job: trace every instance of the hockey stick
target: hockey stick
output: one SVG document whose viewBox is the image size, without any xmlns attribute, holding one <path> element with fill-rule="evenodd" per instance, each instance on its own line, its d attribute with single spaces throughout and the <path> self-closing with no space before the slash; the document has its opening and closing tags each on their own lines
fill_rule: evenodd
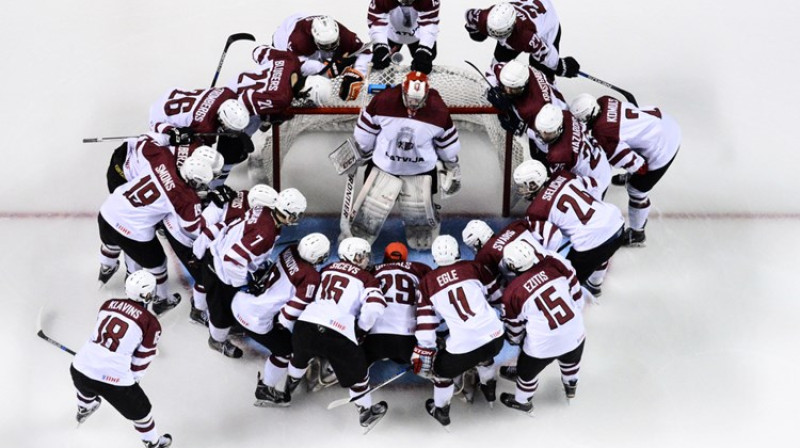
<svg viewBox="0 0 800 448">
<path fill-rule="evenodd" d="M 226 54 L 230 46 L 235 42 L 242 40 L 251 41 L 255 42 L 255 38 L 252 34 L 246 33 L 237 33 L 229 36 L 227 40 L 223 51 L 220 58 L 218 66 L 215 73 L 211 84 L 211 88 L 214 88 L 218 79 L 221 69 L 223 65 Z"/>
<path fill-rule="evenodd" d="M 133 138 L 140 138 L 147 134 L 137 134 L 139 135 L 121 136 L 103 137 L 85 138 L 81 141 L 84 143 L 101 143 L 107 141 L 125 140 Z M 215 133 L 195 133 L 194 136 L 201 137 L 224 136 L 236 137 L 239 133 L 232 132 L 219 132 Z"/>
<path fill-rule="evenodd" d="M 465 60 L 464 62 L 470 66 L 477 71 L 482 78 L 489 86 L 491 88 L 495 87 L 489 81 L 486 77 L 484 73 L 473 63 L 469 61 Z"/>
<path fill-rule="evenodd" d="M 354 402 L 375 391 L 391 383 L 399 378 L 412 369 L 412 366 L 408 366 L 398 373 L 388 379 L 364 392 L 353 397 L 331 401 L 327 407 L 328 411 L 329 410 Z"/>
<path fill-rule="evenodd" d="M 44 340 L 66 352 L 74 356 L 76 352 L 67 347 L 63 345 L 57 341 L 49 337 L 43 332 L 42 325 L 42 315 L 44 307 L 41 307 L 38 315 L 37 326 L 38 330 L 37 335 Z"/>
<path fill-rule="evenodd" d="M 597 78 L 584 72 L 580 71 L 577 73 L 582 77 L 583 77 L 600 84 L 621 94 L 625 97 L 627 101 L 633 104 L 638 107 L 638 104 L 635 98 L 631 93 L 616 86 L 612 84 Z"/>
</svg>

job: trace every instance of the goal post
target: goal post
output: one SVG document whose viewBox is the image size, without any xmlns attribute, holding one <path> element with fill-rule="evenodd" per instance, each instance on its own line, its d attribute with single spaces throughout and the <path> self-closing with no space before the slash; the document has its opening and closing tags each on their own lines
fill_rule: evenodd
<svg viewBox="0 0 800 448">
<path fill-rule="evenodd" d="M 429 77 L 430 86 L 438 91 L 447 105 L 458 132 L 483 132 L 491 143 L 489 150 L 496 156 L 503 180 L 501 213 L 503 217 L 509 216 L 516 198 L 513 187 L 512 170 L 523 161 L 527 146 L 524 139 L 515 137 L 501 127 L 497 117 L 497 111 L 485 98 L 486 82 L 472 70 L 441 66 L 435 66 Z M 284 158 L 297 137 L 306 132 L 353 132 L 360 109 L 357 105 L 368 103 L 368 84 L 382 84 L 395 85 L 401 83 L 409 67 L 393 65 L 384 70 L 372 72 L 357 100 L 345 102 L 335 96 L 323 107 L 306 107 L 299 103 L 287 111 L 293 118 L 279 125 L 273 126 L 270 133 L 258 144 L 249 164 L 252 177 L 262 179 L 277 190 L 281 189 L 281 166 Z M 333 92 L 337 92 L 341 80 L 337 78 L 333 80 Z"/>
</svg>

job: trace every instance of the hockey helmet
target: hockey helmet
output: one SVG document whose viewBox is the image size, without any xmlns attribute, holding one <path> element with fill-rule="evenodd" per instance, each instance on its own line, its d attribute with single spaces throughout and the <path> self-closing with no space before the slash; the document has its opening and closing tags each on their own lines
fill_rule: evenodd
<svg viewBox="0 0 800 448">
<path fill-rule="evenodd" d="M 526 242 L 521 240 L 516 240 L 507 244 L 503 250 L 503 256 L 502 260 L 506 267 L 513 272 L 518 273 L 529 270 L 537 260 L 537 256 L 533 246 Z"/>
<path fill-rule="evenodd" d="M 494 232 L 486 222 L 481 220 L 470 220 L 462 231 L 462 241 L 471 249 L 476 252 L 482 248 L 494 234 Z"/>
<path fill-rule="evenodd" d="M 327 237 L 321 233 L 312 233 L 302 238 L 298 245 L 298 251 L 301 258 L 306 261 L 314 265 L 320 264 L 326 260 L 330 253 L 331 244 Z"/>
<path fill-rule="evenodd" d="M 513 181 L 517 185 L 518 193 L 527 199 L 532 199 L 535 194 L 541 189 L 548 178 L 547 169 L 539 160 L 527 160 L 518 166 L 513 173 Z"/>
<path fill-rule="evenodd" d="M 338 247 L 338 254 L 340 259 L 347 261 L 365 270 L 369 266 L 371 259 L 371 245 L 367 240 L 356 237 L 349 237 L 342 240 Z"/>
<path fill-rule="evenodd" d="M 502 2 L 493 6 L 489 12 L 487 19 L 487 29 L 489 36 L 498 39 L 506 38 L 512 33 L 516 20 L 516 11 L 513 5 L 508 2 Z"/>
<path fill-rule="evenodd" d="M 146 304 L 155 298 L 156 294 L 157 281 L 154 275 L 147 271 L 143 270 L 139 270 L 129 275 L 125 282 L 125 289 L 126 295 L 129 299 Z"/>
<path fill-rule="evenodd" d="M 331 16 L 319 16 L 313 18 L 311 28 L 312 36 L 317 47 L 323 51 L 333 51 L 337 49 L 340 41 L 339 28 L 338 24 Z"/>
<path fill-rule="evenodd" d="M 251 208 L 260 206 L 261 207 L 265 207 L 274 208 L 277 203 L 279 195 L 271 186 L 264 184 L 257 184 L 250 188 L 247 195 L 248 205 Z"/>
<path fill-rule="evenodd" d="M 409 111 L 416 111 L 424 107 L 427 99 L 430 87 L 429 86 L 427 74 L 417 71 L 412 71 L 407 74 L 402 85 L 402 95 L 404 104 Z"/>
<path fill-rule="evenodd" d="M 435 263 L 439 266 L 447 266 L 461 260 L 459 244 L 455 238 L 449 235 L 439 235 L 433 242 L 431 249 Z"/>
<path fill-rule="evenodd" d="M 570 105 L 570 111 L 577 119 L 583 122 L 590 122 L 600 113 L 600 107 L 596 99 L 593 95 L 586 93 L 582 93 L 573 100 Z"/>
<path fill-rule="evenodd" d="M 545 142 L 551 142 L 558 138 L 563 131 L 563 111 L 558 107 L 552 104 L 545 104 L 540 110 L 536 116 L 534 123 L 534 126 L 537 133 Z"/>
</svg>

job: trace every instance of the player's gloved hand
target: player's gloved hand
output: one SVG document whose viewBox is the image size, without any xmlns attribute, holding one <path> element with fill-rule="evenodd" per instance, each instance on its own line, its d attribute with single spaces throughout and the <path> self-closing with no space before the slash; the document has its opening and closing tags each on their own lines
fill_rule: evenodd
<svg viewBox="0 0 800 448">
<path fill-rule="evenodd" d="M 269 267 L 263 267 L 251 273 L 248 280 L 247 289 L 249 293 L 257 296 L 262 294 L 266 291 L 267 287 L 267 281 L 269 277 L 270 270 Z"/>
<path fill-rule="evenodd" d="M 577 76 L 580 69 L 580 64 L 572 57 L 566 57 L 559 60 L 555 73 L 558 76 L 570 78 L 573 78 Z"/>
<path fill-rule="evenodd" d="M 453 195 L 460 191 L 461 187 L 461 171 L 459 163 L 457 162 L 444 162 L 444 179 L 441 187 L 444 194 L 448 196 Z"/>
<path fill-rule="evenodd" d="M 363 86 L 364 76 L 358 71 L 349 67 L 345 71 L 340 88 L 339 95 L 340 98 L 345 101 L 350 101 L 357 98 Z"/>
<path fill-rule="evenodd" d="M 436 350 L 432 348 L 427 348 L 419 346 L 415 346 L 411 358 L 411 362 L 414 373 L 421 376 L 430 376 L 432 370 L 433 360 Z"/>
<path fill-rule="evenodd" d="M 238 192 L 230 187 L 223 184 L 208 192 L 208 197 L 212 203 L 221 208 L 225 206 L 225 204 L 229 203 L 238 196 Z"/>
<path fill-rule="evenodd" d="M 191 254 L 189 260 L 188 258 L 187 264 L 188 268 L 193 271 L 199 271 L 201 268 L 201 261 L 193 254 Z"/>
<path fill-rule="evenodd" d="M 513 107 L 505 113 L 498 115 L 499 120 L 502 128 L 507 131 L 519 136 L 524 134 L 527 128 L 527 124 L 521 118 L 514 107 Z"/>
<path fill-rule="evenodd" d="M 480 10 L 472 8 L 467 10 L 465 15 L 466 19 L 465 29 L 469 33 L 469 37 L 474 41 L 481 42 L 487 39 L 488 35 L 481 33 L 478 29 L 477 25 L 479 20 Z"/>
<path fill-rule="evenodd" d="M 344 74 L 346 70 L 352 66 L 355 62 L 358 56 L 342 56 L 336 58 L 329 63 L 326 64 L 326 68 L 320 74 L 324 73 L 330 78 L 334 78 Z"/>
<path fill-rule="evenodd" d="M 382 70 L 388 67 L 390 63 L 390 47 L 386 44 L 382 43 L 378 43 L 372 46 L 372 68 L 375 70 Z"/>
<path fill-rule="evenodd" d="M 488 101 L 497 109 L 502 112 L 505 112 L 509 110 L 514 106 L 511 100 L 502 90 L 501 86 L 494 86 L 487 90 L 486 95 Z"/>
<path fill-rule="evenodd" d="M 181 146 L 190 144 L 194 138 L 195 132 L 192 128 L 188 127 L 181 127 L 177 128 L 172 128 L 166 133 L 169 137 L 169 142 L 170 146 Z"/>
<path fill-rule="evenodd" d="M 415 53 L 410 67 L 412 71 L 418 71 L 429 75 L 432 70 L 433 52 L 431 48 L 424 46 L 420 45 L 417 49 Z"/>
</svg>

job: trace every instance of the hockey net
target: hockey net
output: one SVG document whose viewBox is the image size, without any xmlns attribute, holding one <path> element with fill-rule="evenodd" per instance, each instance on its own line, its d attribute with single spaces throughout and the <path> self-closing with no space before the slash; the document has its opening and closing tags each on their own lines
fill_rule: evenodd
<svg viewBox="0 0 800 448">
<path fill-rule="evenodd" d="M 357 99 L 353 101 L 341 101 L 337 94 L 342 78 L 333 79 L 333 96 L 326 107 L 304 107 L 299 102 L 289 111 L 296 116 L 279 126 L 275 126 L 259 138 L 254 138 L 257 150 L 250 156 L 249 169 L 251 178 L 273 185 L 276 189 L 280 188 L 280 165 L 297 138 L 305 132 L 352 132 L 362 104 L 367 104 L 372 95 L 368 91 L 367 85 L 400 84 L 410 67 L 393 64 L 385 70 L 373 71 Z M 491 143 L 489 150 L 493 151 L 504 179 L 502 205 L 502 216 L 508 216 L 515 196 L 512 175 L 513 169 L 523 161 L 524 154 L 523 141 L 506 132 L 500 125 L 496 115 L 497 111 L 485 99 L 486 82 L 476 71 L 444 66 L 435 66 L 429 77 L 429 84 L 438 91 L 449 108 L 454 122 L 460 133 L 468 132 L 485 133 Z"/>
</svg>

